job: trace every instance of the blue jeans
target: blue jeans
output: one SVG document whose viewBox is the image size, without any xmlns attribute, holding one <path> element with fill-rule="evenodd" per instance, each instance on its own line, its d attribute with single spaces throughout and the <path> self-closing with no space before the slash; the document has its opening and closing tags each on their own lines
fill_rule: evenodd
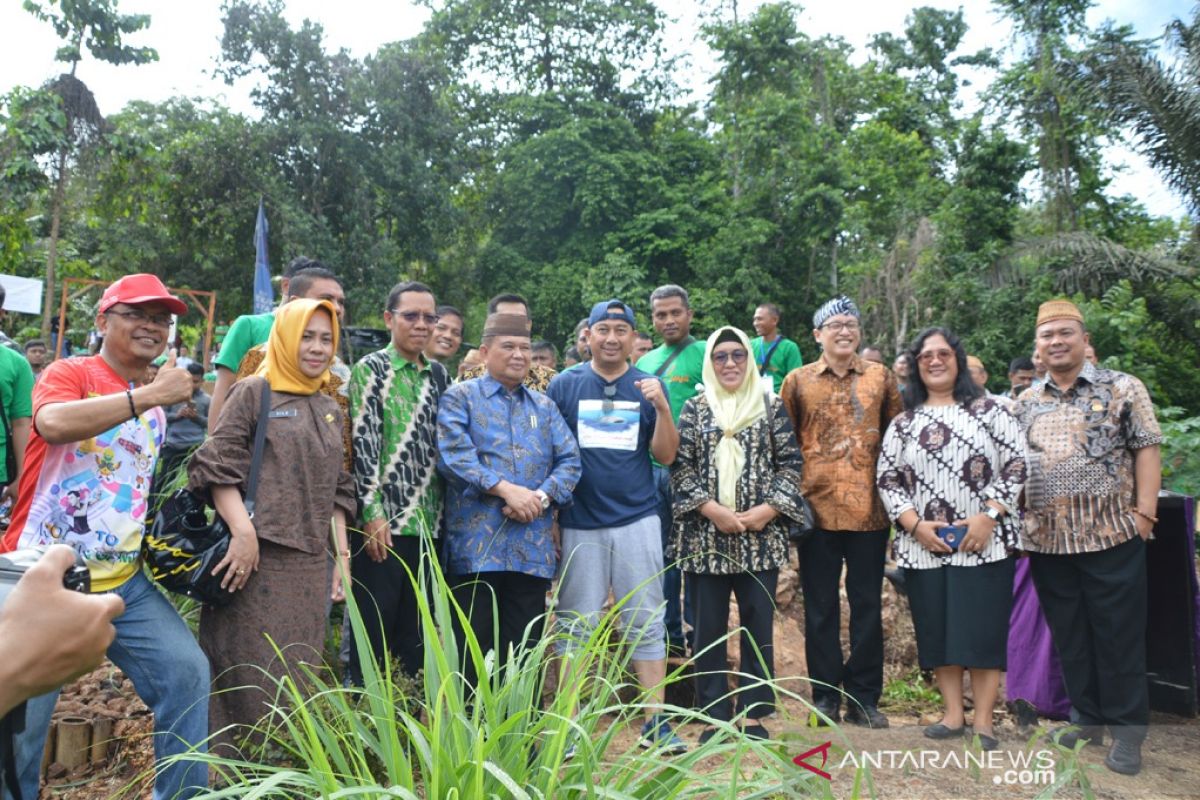
<svg viewBox="0 0 1200 800">
<path fill-rule="evenodd" d="M 136 692 L 154 714 L 156 760 L 187 752 L 192 744 L 197 752 L 205 752 L 208 733 L 209 664 L 190 630 L 167 600 L 141 571 L 113 591 L 125 601 L 126 611 L 114 621 L 117 635 L 106 656 L 131 679 Z M 25 730 L 15 738 L 15 760 L 23 797 L 37 798 L 43 749 L 59 691 L 27 700 Z M 184 761 L 160 767 L 153 793 L 155 800 L 190 797 L 207 786 L 207 765 L 191 761 Z"/>
<path fill-rule="evenodd" d="M 684 622 L 694 629 L 694 615 L 690 596 L 683 584 L 683 576 L 678 567 L 672 564 L 665 564 L 663 576 L 663 595 L 666 602 L 665 623 L 668 644 L 682 646 L 685 641 L 683 626 Z M 664 555 L 673 532 L 673 514 L 672 507 L 673 495 L 670 482 L 670 469 L 654 465 L 653 470 L 659 504 L 658 513 L 660 520 Z M 680 599 L 683 594 L 682 613 Z"/>
</svg>

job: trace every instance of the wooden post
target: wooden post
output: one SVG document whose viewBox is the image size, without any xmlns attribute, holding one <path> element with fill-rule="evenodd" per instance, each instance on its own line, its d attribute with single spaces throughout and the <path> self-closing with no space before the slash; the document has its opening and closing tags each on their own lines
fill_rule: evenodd
<svg viewBox="0 0 1200 800">
<path fill-rule="evenodd" d="M 55 760 L 70 770 L 88 763 L 92 728 L 90 720 L 75 716 L 68 716 L 60 719 L 57 727 L 56 750 Z"/>
<path fill-rule="evenodd" d="M 92 734 L 89 754 L 90 762 L 97 766 L 105 764 L 108 759 L 108 753 L 114 724 L 112 719 L 101 717 L 92 720 Z"/>
</svg>

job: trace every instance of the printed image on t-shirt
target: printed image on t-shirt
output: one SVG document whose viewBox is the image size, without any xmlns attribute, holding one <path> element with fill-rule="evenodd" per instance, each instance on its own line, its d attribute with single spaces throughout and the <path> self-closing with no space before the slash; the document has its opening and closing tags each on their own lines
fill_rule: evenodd
<svg viewBox="0 0 1200 800">
<path fill-rule="evenodd" d="M 628 451 L 636 451 L 638 443 L 640 426 L 640 407 L 637 401 L 583 399 L 578 402 L 577 440 L 580 448 L 597 448 Z"/>
</svg>

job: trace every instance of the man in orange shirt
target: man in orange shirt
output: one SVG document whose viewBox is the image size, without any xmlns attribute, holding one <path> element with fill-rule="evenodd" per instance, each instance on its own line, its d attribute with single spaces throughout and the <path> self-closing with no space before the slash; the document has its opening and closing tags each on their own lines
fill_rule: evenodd
<svg viewBox="0 0 1200 800">
<path fill-rule="evenodd" d="M 876 708 L 882 691 L 883 663 L 881 596 L 889 523 L 875 487 L 876 465 L 885 428 L 902 409 L 896 376 L 882 364 L 863 360 L 856 354 L 861 340 L 860 313 L 852 300 L 841 295 L 822 305 L 814 315 L 814 337 L 823 351 L 818 360 L 790 372 L 779 393 L 793 423 L 803 455 L 802 492 L 812 506 L 816 530 L 800 544 L 801 582 L 804 596 L 806 653 L 817 711 L 837 722 L 843 689 L 849 698 L 845 721 L 876 728 L 888 727 L 888 719 Z M 844 563 L 846 570 L 846 586 L 850 607 L 850 654 L 844 659 L 840 641 L 840 579 Z"/>
</svg>

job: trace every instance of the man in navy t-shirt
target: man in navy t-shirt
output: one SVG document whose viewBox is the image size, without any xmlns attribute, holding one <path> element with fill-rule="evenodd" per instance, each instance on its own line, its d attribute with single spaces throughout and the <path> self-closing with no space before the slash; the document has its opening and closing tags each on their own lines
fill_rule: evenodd
<svg viewBox="0 0 1200 800">
<path fill-rule="evenodd" d="M 641 685 L 662 704 L 666 665 L 664 606 L 661 583 L 663 560 L 657 497 L 649 455 L 665 466 L 674 462 L 679 440 L 664 387 L 660 379 L 629 365 L 636 327 L 633 311 L 616 299 L 593 306 L 585 333 L 593 360 L 554 378 L 546 393 L 557 405 L 578 442 L 583 468 L 571 505 L 560 512 L 563 558 L 556 615 L 558 627 L 569 635 L 560 639 L 559 651 L 566 656 L 589 636 L 611 589 L 622 607 L 621 624 L 626 638 L 633 643 L 632 664 Z M 687 750 L 658 706 L 649 706 L 639 744 L 673 754 Z"/>
</svg>

